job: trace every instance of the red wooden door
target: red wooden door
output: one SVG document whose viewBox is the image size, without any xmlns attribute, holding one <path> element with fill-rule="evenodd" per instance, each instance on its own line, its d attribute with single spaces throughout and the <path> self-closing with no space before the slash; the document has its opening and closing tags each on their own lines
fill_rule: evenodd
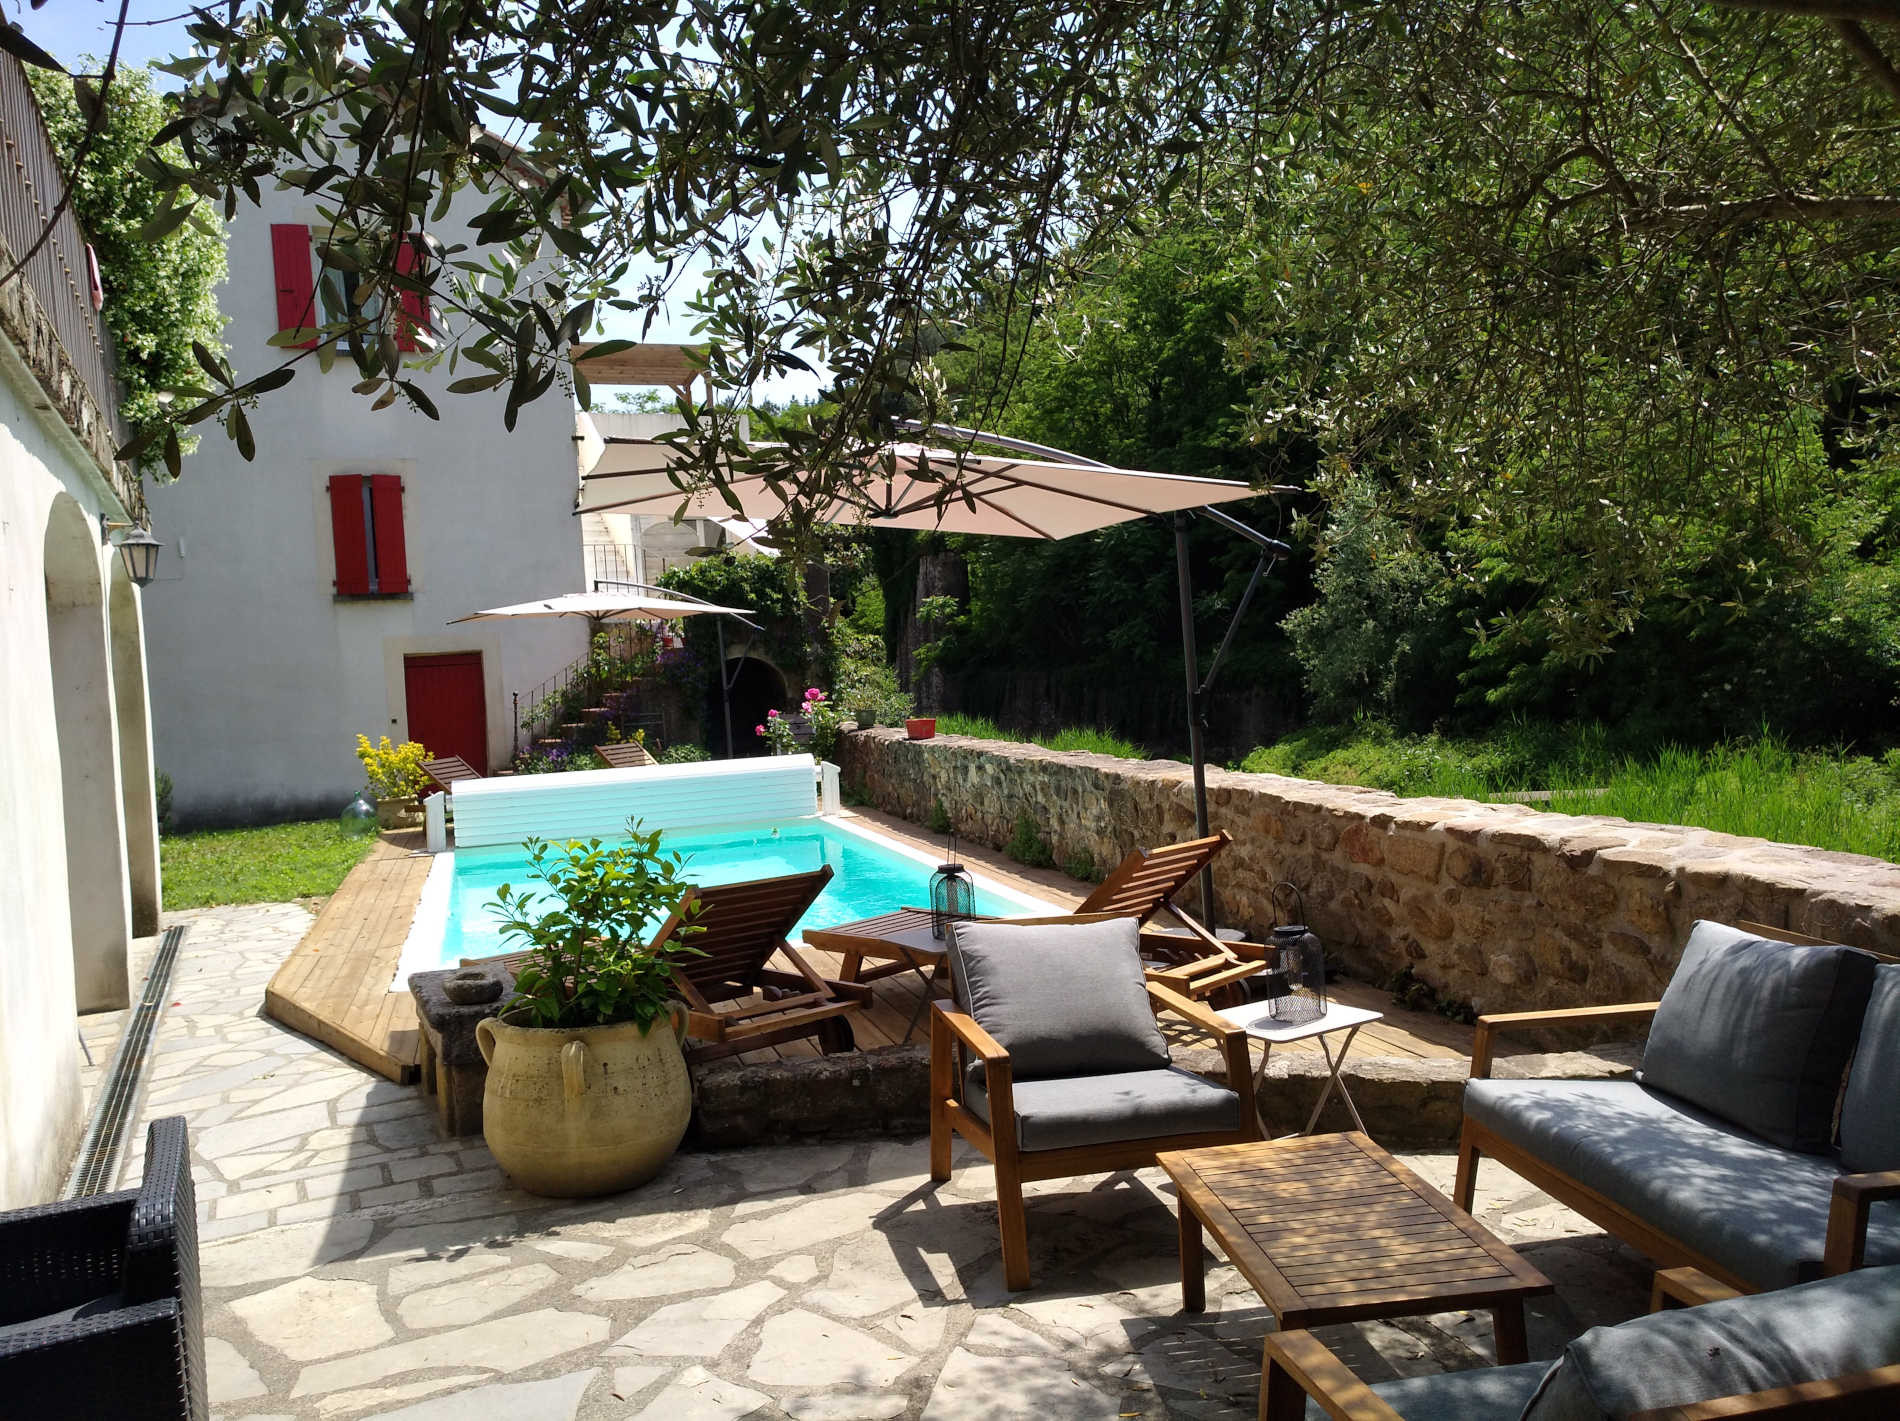
<svg viewBox="0 0 1900 1421">
<path fill-rule="evenodd" d="M 404 656 L 404 669 L 409 738 L 424 745 L 431 757 L 459 756 L 484 775 L 489 772 L 485 690 L 481 652 Z"/>
</svg>

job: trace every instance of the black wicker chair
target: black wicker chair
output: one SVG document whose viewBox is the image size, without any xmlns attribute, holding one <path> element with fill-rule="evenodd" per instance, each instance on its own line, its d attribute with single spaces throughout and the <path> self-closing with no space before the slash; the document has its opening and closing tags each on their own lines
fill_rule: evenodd
<svg viewBox="0 0 1900 1421">
<path fill-rule="evenodd" d="M 45 1418 L 175 1418 L 204 1421 L 207 1415 L 195 1206 L 185 1120 L 174 1116 L 149 1126 L 142 1187 L 0 1214 L 0 1410 L 10 1416 Z"/>
</svg>

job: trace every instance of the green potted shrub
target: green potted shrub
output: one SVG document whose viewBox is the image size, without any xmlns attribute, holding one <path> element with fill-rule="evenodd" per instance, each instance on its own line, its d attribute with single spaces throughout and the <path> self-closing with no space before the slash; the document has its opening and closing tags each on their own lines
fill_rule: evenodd
<svg viewBox="0 0 1900 1421">
<path fill-rule="evenodd" d="M 519 1187 L 538 1194 L 570 1198 L 610 1193 L 643 1183 L 661 1170 L 676 1149 L 691 1116 L 691 1087 L 680 1045 L 686 1010 L 673 997 L 673 957 L 697 951 L 679 939 L 698 930 L 687 924 L 656 948 L 649 945 L 669 915 L 694 911 L 680 855 L 663 851 L 659 832 L 642 833 L 634 823 L 624 844 L 526 842 L 530 877 L 541 887 L 502 885 L 493 904 L 505 939 L 528 954 L 516 973 L 516 992 L 499 1017 L 480 1022 L 476 1038 L 488 1066 L 483 1105 L 484 1136 L 497 1161 Z"/>
<path fill-rule="evenodd" d="M 383 829 L 396 829 L 413 826 L 420 819 L 418 795 L 431 781 L 422 765 L 429 755 L 424 746 L 411 740 L 395 746 L 386 735 L 373 745 L 366 735 L 358 734 L 356 753 L 364 768 L 377 810 L 378 826 Z"/>
</svg>

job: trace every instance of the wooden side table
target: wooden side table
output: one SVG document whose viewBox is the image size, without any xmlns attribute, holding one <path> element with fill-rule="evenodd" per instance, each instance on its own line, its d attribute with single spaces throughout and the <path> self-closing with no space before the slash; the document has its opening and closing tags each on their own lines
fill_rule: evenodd
<svg viewBox="0 0 1900 1421">
<path fill-rule="evenodd" d="M 1194 1313 L 1205 1309 L 1203 1229 L 1207 1230 L 1273 1313 L 1282 1330 L 1463 1309 L 1491 1310 L 1500 1365 L 1528 1361 L 1522 1300 L 1553 1291 L 1552 1283 L 1502 1241 L 1361 1132 L 1255 1142 L 1160 1154 L 1158 1161 L 1178 1190 L 1183 1306 Z"/>
</svg>

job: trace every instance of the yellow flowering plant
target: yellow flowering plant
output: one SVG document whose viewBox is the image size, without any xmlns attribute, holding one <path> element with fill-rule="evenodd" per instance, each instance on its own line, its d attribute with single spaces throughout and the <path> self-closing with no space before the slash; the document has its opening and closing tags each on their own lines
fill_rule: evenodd
<svg viewBox="0 0 1900 1421">
<path fill-rule="evenodd" d="M 430 781 L 422 766 L 429 753 L 422 744 L 410 740 L 395 746 L 386 735 L 373 745 L 366 735 L 358 734 L 356 752 L 363 765 L 375 797 L 382 799 L 397 799 L 418 794 Z"/>
</svg>

